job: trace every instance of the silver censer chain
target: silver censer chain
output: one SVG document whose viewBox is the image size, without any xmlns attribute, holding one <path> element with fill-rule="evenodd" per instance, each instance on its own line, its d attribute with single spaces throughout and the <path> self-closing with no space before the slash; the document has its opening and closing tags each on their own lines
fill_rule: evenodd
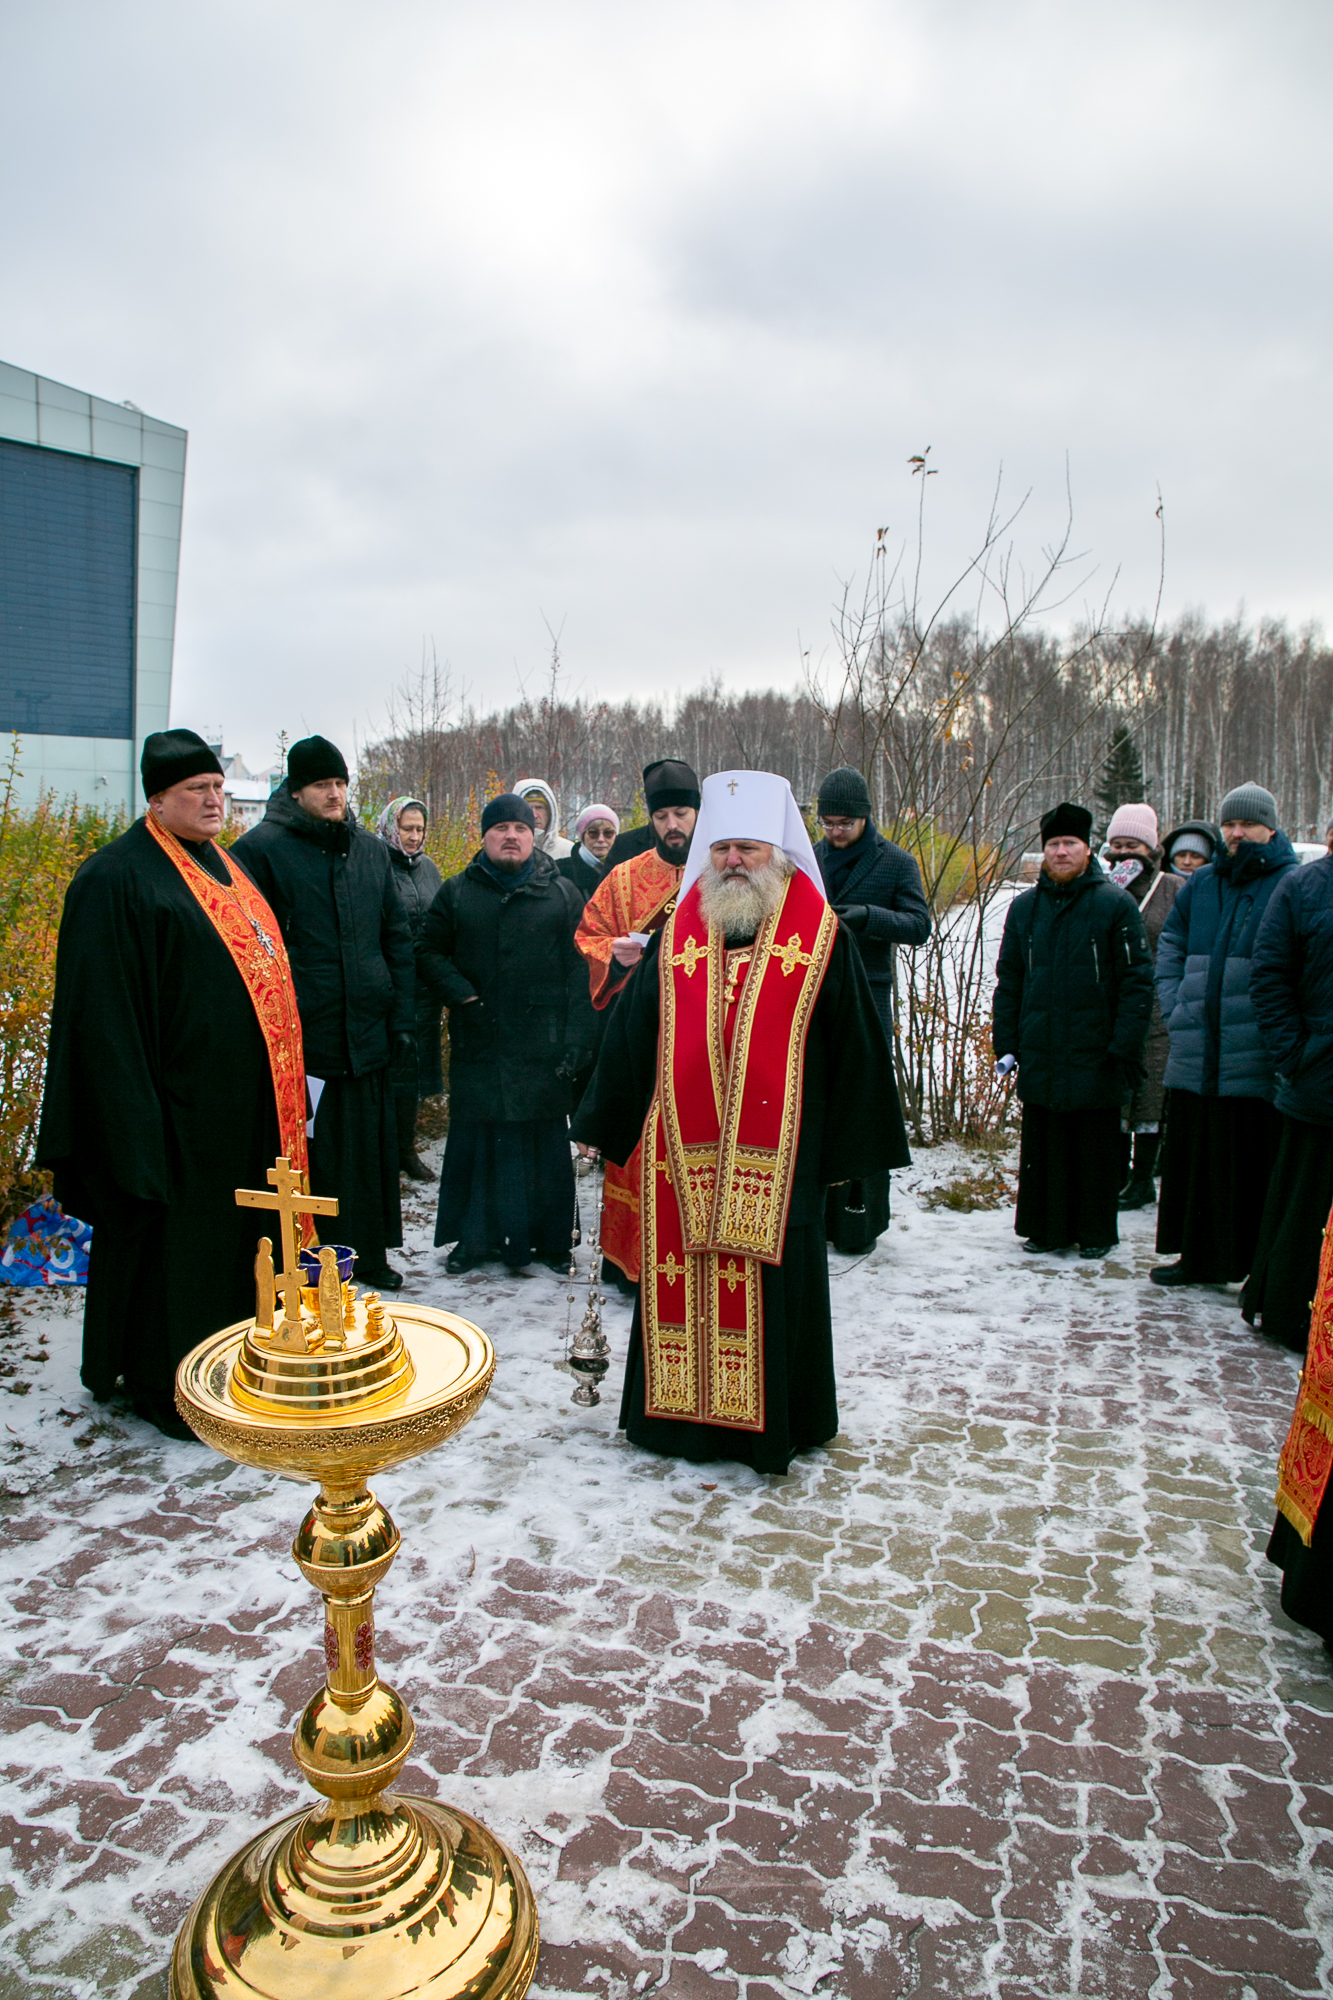
<svg viewBox="0 0 1333 2000">
<path fill-rule="evenodd" d="M 604 1199 L 604 1164 L 597 1167 L 596 1218 L 591 1242 L 587 1302 L 580 1325 L 567 1347 L 567 1363 L 579 1382 L 571 1397 L 574 1404 L 583 1407 L 596 1406 L 600 1401 L 599 1385 L 608 1371 L 610 1350 L 602 1326 L 602 1309 L 606 1297 L 601 1287 L 602 1273 L 601 1229 Z M 574 1248 L 578 1235 L 577 1214 L 571 1244 L 567 1300 L 567 1335 L 575 1294 L 576 1273 Z"/>
</svg>

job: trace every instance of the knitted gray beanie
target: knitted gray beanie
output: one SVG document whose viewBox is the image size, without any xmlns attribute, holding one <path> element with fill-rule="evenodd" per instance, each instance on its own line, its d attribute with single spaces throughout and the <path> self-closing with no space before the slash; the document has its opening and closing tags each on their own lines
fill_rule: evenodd
<svg viewBox="0 0 1333 2000">
<path fill-rule="evenodd" d="M 852 767 L 843 766 L 835 770 L 827 776 L 819 788 L 817 809 L 820 817 L 870 818 L 872 805 L 866 781 L 861 772 Z"/>
<path fill-rule="evenodd" d="M 1219 812 L 1219 824 L 1231 820 L 1242 820 L 1260 824 L 1274 830 L 1278 828 L 1278 810 L 1274 795 L 1255 781 L 1250 781 L 1232 789 L 1223 799 Z"/>
</svg>

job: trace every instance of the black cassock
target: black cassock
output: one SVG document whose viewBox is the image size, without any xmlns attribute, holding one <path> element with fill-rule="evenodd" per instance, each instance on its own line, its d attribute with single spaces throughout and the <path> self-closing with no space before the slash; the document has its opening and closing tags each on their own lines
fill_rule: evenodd
<svg viewBox="0 0 1333 2000">
<path fill-rule="evenodd" d="M 251 999 L 225 945 L 170 859 L 141 821 L 82 865 L 68 891 L 59 934 L 55 994 L 38 1152 L 38 1163 L 53 1171 L 57 1199 L 94 1228 L 85 1311 L 81 1381 L 99 1401 L 108 1399 L 123 1374 L 126 1392 L 145 1416 L 170 1418 L 176 1363 L 202 1338 L 254 1311 L 253 1266 L 262 1219 L 234 1204 L 238 1186 L 262 1187 L 279 1147 L 279 1126 L 268 1055 Z M 211 874 L 227 879 L 211 843 L 183 843 Z"/>
<path fill-rule="evenodd" d="M 839 929 L 806 1041 L 800 1134 L 781 1264 L 762 1266 L 766 1427 L 761 1433 L 646 1415 L 641 1299 L 636 1303 L 619 1419 L 631 1442 L 663 1454 L 692 1460 L 733 1459 L 764 1472 L 785 1473 L 793 1453 L 828 1442 L 838 1431 L 824 1214 L 826 1187 L 911 1164 L 890 1053 L 858 952 Z M 638 1142 L 655 1082 L 659 1031 L 659 935 L 654 937 L 611 1015 L 593 1079 L 572 1121 L 573 1136 L 623 1166 Z"/>
</svg>

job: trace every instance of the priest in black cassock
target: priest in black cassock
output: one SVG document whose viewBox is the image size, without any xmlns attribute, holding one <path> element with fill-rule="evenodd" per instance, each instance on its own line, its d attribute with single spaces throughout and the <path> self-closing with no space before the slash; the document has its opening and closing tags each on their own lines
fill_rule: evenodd
<svg viewBox="0 0 1333 2000">
<path fill-rule="evenodd" d="M 642 1140 L 642 1270 L 620 1416 L 630 1440 L 656 1452 L 697 1461 L 728 1457 L 769 1473 L 786 1473 L 792 1454 L 830 1441 L 838 1431 L 824 1214 L 827 1186 L 910 1164 L 890 1054 L 858 952 L 829 906 L 808 836 L 786 780 L 767 773 L 737 770 L 707 778 L 675 912 L 646 949 L 610 1020 L 593 1080 L 572 1122 L 575 1139 L 622 1165 Z"/>
<path fill-rule="evenodd" d="M 286 782 L 271 794 L 264 819 L 240 838 L 233 851 L 277 915 L 291 959 L 299 1004 L 314 1113 L 310 1152 L 313 1191 L 338 1198 L 337 1240 L 355 1249 L 357 1282 L 386 1292 L 401 1289 L 403 1276 L 388 1264 L 386 1251 L 402 1244 L 396 1112 L 391 1072 L 412 1074 L 416 1062 L 415 967 L 412 941 L 385 843 L 362 827 L 348 804 L 348 768 L 337 746 L 319 735 L 292 744 Z"/>
<path fill-rule="evenodd" d="M 238 1186 L 266 1188 L 265 1175 L 280 1150 L 303 1172 L 306 1162 L 302 1038 L 290 970 L 274 916 L 254 886 L 215 843 L 224 819 L 223 775 L 215 754 L 193 731 L 179 729 L 148 736 L 140 765 L 149 812 L 81 866 L 68 890 L 58 940 L 54 1004 L 38 1152 L 64 1208 L 93 1225 L 80 1378 L 97 1401 L 109 1400 L 121 1379 L 136 1412 L 172 1437 L 194 1438 L 172 1407 L 175 1365 L 201 1339 L 253 1312 L 257 1217 L 234 1203 Z"/>
</svg>

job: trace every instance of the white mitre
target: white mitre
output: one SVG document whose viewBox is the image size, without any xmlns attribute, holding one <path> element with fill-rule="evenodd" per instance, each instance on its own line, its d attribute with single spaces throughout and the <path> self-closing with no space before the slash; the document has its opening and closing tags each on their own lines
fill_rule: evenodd
<svg viewBox="0 0 1333 2000">
<path fill-rule="evenodd" d="M 703 780 L 701 801 L 679 891 L 680 899 L 710 865 L 709 847 L 716 841 L 737 839 L 762 841 L 781 848 L 826 901 L 825 890 L 810 838 L 787 779 L 774 774 L 750 769 L 717 773 Z"/>
</svg>

